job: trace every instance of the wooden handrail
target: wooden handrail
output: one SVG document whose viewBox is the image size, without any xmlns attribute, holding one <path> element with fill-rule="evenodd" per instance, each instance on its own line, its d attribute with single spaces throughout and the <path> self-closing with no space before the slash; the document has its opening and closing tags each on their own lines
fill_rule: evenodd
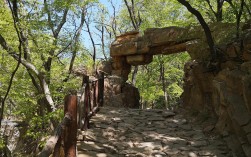
<svg viewBox="0 0 251 157">
<path fill-rule="evenodd" d="M 64 157 L 76 157 L 76 149 L 77 133 L 77 129 L 85 130 L 89 128 L 89 122 L 90 118 L 98 112 L 100 106 L 103 106 L 104 86 L 104 74 L 100 73 L 98 77 L 95 81 L 89 82 L 89 76 L 84 76 L 82 85 L 83 91 L 82 91 L 79 104 L 77 104 L 77 95 L 75 94 L 65 96 L 64 111 L 65 115 L 61 123 L 59 124 L 54 133 L 47 141 L 46 144 L 41 152 L 37 157 L 49 157 L 52 153 L 54 157 L 66 156 Z M 77 125 L 77 110 L 79 115 L 79 122 Z"/>
<path fill-rule="evenodd" d="M 79 104 L 83 106 L 83 113 L 81 119 L 80 117 L 80 122 L 81 130 L 85 130 L 89 128 L 89 122 L 90 118 L 98 112 L 100 106 L 103 106 L 104 86 L 104 73 L 102 72 L 98 75 L 98 79 L 95 80 L 90 82 L 88 76 L 84 76 L 83 78 L 83 82 L 82 84 L 85 89 L 83 91 L 85 92 L 81 95 L 85 97 L 84 98 L 82 102 L 81 100 Z M 82 100 L 82 98 L 80 99 Z M 81 110 L 80 112 L 82 112 Z"/>
<path fill-rule="evenodd" d="M 48 157 L 52 154 L 57 143 L 59 138 L 60 138 L 61 135 L 65 128 L 70 124 L 71 120 L 71 116 L 68 112 L 64 117 L 62 121 L 57 127 L 55 132 L 53 136 L 52 136 L 47 140 L 46 144 L 41 152 L 38 156 L 39 157 Z"/>
<path fill-rule="evenodd" d="M 76 155 L 76 146 L 77 126 L 77 96 L 75 95 L 69 95 L 65 96 L 65 115 L 62 121 L 57 127 L 53 136 L 52 136 L 47 140 L 46 144 L 41 152 L 38 156 L 39 157 L 49 157 L 53 152 L 54 156 L 61 156 L 57 154 L 61 154 L 61 149 L 60 149 L 62 141 L 63 139 L 64 147 L 64 152 L 65 156 L 70 157 L 75 157 Z"/>
</svg>

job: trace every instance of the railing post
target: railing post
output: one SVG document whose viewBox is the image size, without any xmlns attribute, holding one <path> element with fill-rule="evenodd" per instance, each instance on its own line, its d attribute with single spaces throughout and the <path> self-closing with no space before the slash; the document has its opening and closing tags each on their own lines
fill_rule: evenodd
<svg viewBox="0 0 251 157">
<path fill-rule="evenodd" d="M 85 76 L 84 74 L 82 84 L 81 95 L 80 100 L 78 106 L 78 112 L 79 120 L 78 118 L 79 122 L 78 120 L 79 124 L 79 127 L 82 131 L 84 127 L 85 115 L 85 109 L 86 89 L 89 84 L 89 78 L 86 74 Z"/>
<path fill-rule="evenodd" d="M 102 72 L 100 72 L 98 82 L 98 102 L 99 106 L 103 106 L 104 98 L 104 73 Z"/>
<path fill-rule="evenodd" d="M 70 125 L 66 127 L 64 134 L 64 147 L 65 157 L 76 157 L 76 144 L 77 138 L 76 140 L 77 134 L 77 97 L 74 93 L 74 95 L 67 95 L 65 98 L 64 114 L 70 114 L 71 116 L 71 121 Z"/>
<path fill-rule="evenodd" d="M 90 104 L 90 91 L 89 82 L 89 78 L 87 75 L 84 80 L 86 84 L 85 88 L 84 99 L 83 118 L 84 120 L 83 125 L 81 129 L 81 130 L 85 130 L 88 129 L 89 125 L 89 120 L 88 116 Z"/>
<path fill-rule="evenodd" d="M 98 91 L 97 87 L 98 89 L 98 81 L 94 81 L 96 82 L 93 82 L 93 104 L 92 109 L 93 109 L 97 106 L 98 106 L 97 102 L 98 100 L 98 96 L 97 95 Z"/>
</svg>

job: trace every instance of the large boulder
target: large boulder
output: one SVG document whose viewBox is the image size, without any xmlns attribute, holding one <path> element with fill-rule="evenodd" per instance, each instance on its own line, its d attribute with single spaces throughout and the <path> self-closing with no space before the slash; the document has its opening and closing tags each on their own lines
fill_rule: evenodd
<svg viewBox="0 0 251 157">
<path fill-rule="evenodd" d="M 140 106 L 140 102 L 139 104 L 140 99 L 140 95 L 138 90 L 139 89 L 135 87 L 131 84 L 126 83 L 122 88 L 122 92 L 125 96 L 124 95 L 124 99 L 123 103 L 125 107 L 134 108 L 139 108 Z"/>
<path fill-rule="evenodd" d="M 124 82 L 124 79 L 115 75 L 112 75 L 105 78 L 104 85 L 104 102 L 105 106 L 119 107 L 138 108 L 139 108 L 140 104 L 139 106 L 140 95 L 138 89 L 132 85 Z"/>
</svg>

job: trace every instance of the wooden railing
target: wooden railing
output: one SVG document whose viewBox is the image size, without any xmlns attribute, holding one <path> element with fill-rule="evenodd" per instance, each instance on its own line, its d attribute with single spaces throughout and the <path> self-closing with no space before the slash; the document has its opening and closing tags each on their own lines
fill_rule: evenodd
<svg viewBox="0 0 251 157">
<path fill-rule="evenodd" d="M 89 76 L 85 76 L 83 77 L 82 90 L 83 90 L 81 94 L 79 106 L 79 127 L 81 130 L 85 130 L 89 128 L 89 121 L 92 116 L 95 115 L 96 112 L 98 112 L 100 106 L 103 106 L 104 86 L 104 73 L 100 73 L 98 77 L 98 79 L 93 79 L 91 80 Z M 83 114 L 82 112 L 83 110 Z"/>
<path fill-rule="evenodd" d="M 76 157 L 77 129 L 85 130 L 89 128 L 89 124 L 90 118 L 98 112 L 100 106 L 103 106 L 104 86 L 104 74 L 100 72 L 96 78 L 92 79 L 88 76 L 83 76 L 82 88 L 80 93 L 79 100 L 76 92 L 65 96 L 64 111 L 65 116 L 61 122 L 56 129 L 53 136 L 52 136 L 47 140 L 46 144 L 41 152 L 38 156 L 41 157 L 49 157 L 51 154 L 54 157 Z"/>
</svg>

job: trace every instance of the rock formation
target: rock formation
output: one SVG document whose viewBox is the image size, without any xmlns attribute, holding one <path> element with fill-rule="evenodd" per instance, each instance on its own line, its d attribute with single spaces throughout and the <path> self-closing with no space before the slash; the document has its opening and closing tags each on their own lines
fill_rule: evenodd
<svg viewBox="0 0 251 157">
<path fill-rule="evenodd" d="M 184 80 L 184 86 L 183 101 L 185 106 L 199 112 L 205 111 L 213 113 L 209 116 L 216 116 L 218 121 L 215 127 L 224 137 L 231 149 L 239 156 L 251 157 L 251 31 L 249 27 L 242 30 L 242 34 L 240 39 L 235 39 L 235 24 L 216 23 L 210 26 L 211 31 L 216 44 L 216 48 L 219 55 L 217 66 L 218 70 L 210 69 L 208 66 L 210 62 L 210 52 L 202 29 L 198 27 L 182 28 L 174 27 L 147 29 L 142 36 L 137 32 L 130 32 L 120 36 L 111 44 L 111 57 L 113 58 L 112 69 L 112 73 L 122 78 L 122 82 L 126 80 L 130 71 L 131 65 L 141 65 L 151 63 L 153 55 L 162 54 L 171 54 L 186 51 L 190 54 L 192 61 L 186 64 L 184 68 L 185 73 Z"/>
<path fill-rule="evenodd" d="M 116 73 L 117 71 L 112 69 L 112 60 L 108 60 L 110 61 L 104 61 L 99 69 L 99 70 L 104 72 L 106 76 L 104 82 L 104 105 L 107 106 L 120 107 L 139 108 L 140 104 L 139 103 L 140 97 L 138 89 L 131 84 L 126 83 L 127 78 L 130 71 L 127 73 L 122 75 L 121 73 Z"/>
</svg>

